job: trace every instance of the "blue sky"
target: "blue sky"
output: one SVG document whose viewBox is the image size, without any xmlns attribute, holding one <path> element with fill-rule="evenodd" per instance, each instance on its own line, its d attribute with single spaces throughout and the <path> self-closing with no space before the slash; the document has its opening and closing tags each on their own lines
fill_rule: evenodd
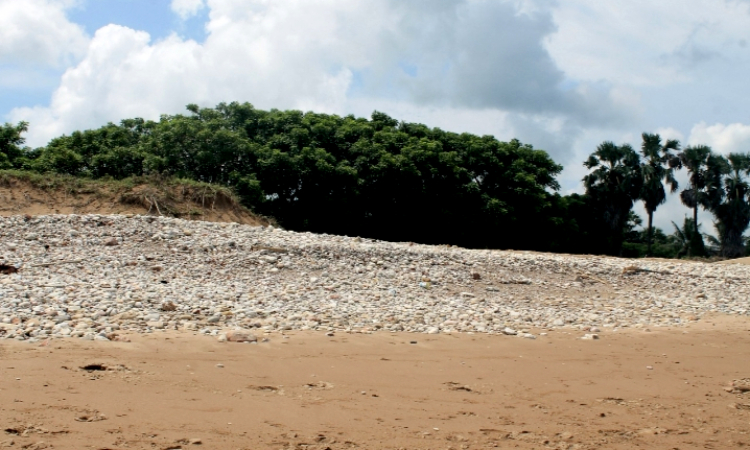
<svg viewBox="0 0 750 450">
<path fill-rule="evenodd" d="M 208 9 L 203 9 L 195 15 L 183 20 L 173 11 L 168 0 L 80 0 L 65 9 L 65 17 L 71 22 L 80 26 L 87 35 L 93 36 L 96 31 L 109 24 L 116 24 L 148 32 L 153 41 L 159 41 L 174 33 L 186 39 L 191 39 L 201 42 L 206 39 L 205 24 L 208 18 Z M 32 83 L 24 76 L 24 83 L 14 83 L 11 89 L 2 89 L 0 99 L 0 114 L 5 115 L 14 108 L 29 107 L 48 104 L 51 94 L 58 86 L 62 75 L 68 67 L 61 67 L 34 67 Z M 19 64 L 11 60 L 0 63 L 0 73 L 17 72 Z"/>
<path fill-rule="evenodd" d="M 582 162 L 604 139 L 638 146 L 641 132 L 657 132 L 686 144 L 709 144 L 718 152 L 750 151 L 750 83 L 750 0 L 675 0 L 621 2 L 613 0 L 449 0 L 412 1 L 379 0 L 0 0 L 0 121 L 29 121 L 28 145 L 39 146 L 58 135 L 132 117 L 158 118 L 160 114 L 181 113 L 189 102 L 209 107 L 223 101 L 252 102 L 257 108 L 289 108 L 365 116 L 378 109 L 402 120 L 420 122 L 452 131 L 491 134 L 504 141 L 514 138 L 546 150 L 566 168 L 560 178 L 564 193 L 581 191 Z M 668 229 L 686 210 L 673 198 L 654 216 L 657 224 Z"/>
<path fill-rule="evenodd" d="M 82 25 L 88 34 L 92 34 L 103 26 L 110 24 L 119 24 L 133 29 L 147 31 L 153 40 L 160 40 L 175 32 L 184 37 L 202 42 L 206 36 L 204 25 L 207 19 L 208 10 L 204 9 L 194 16 L 186 20 L 181 20 L 170 7 L 170 2 L 165 0 L 84 0 L 78 5 L 68 10 L 68 17 L 72 22 Z"/>
</svg>

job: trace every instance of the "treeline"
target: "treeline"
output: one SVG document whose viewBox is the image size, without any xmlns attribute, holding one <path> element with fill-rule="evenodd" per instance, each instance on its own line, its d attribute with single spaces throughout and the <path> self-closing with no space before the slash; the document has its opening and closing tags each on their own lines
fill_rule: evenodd
<svg viewBox="0 0 750 450">
<path fill-rule="evenodd" d="M 232 187 L 246 205 L 257 213 L 273 217 L 284 227 L 294 230 L 436 244 L 451 244 L 475 248 L 507 248 L 579 253 L 644 253 L 664 232 L 638 234 L 632 208 L 635 202 L 643 199 L 652 213 L 664 201 L 663 184 L 673 182 L 673 172 L 683 167 L 691 171 L 691 187 L 681 195 L 688 206 L 710 209 L 718 220 L 722 253 L 744 252 L 744 241 L 736 239 L 742 202 L 747 205 L 747 191 L 732 191 L 748 172 L 746 157 L 722 157 L 690 148 L 678 154 L 679 144 L 674 141 L 663 143 L 657 135 L 645 135 L 641 155 L 628 146 L 603 143 L 585 164 L 592 172 L 584 179 L 586 194 L 561 197 L 556 179 L 562 169 L 545 152 L 514 140 L 502 143 L 493 137 L 453 133 L 419 124 L 400 122 L 381 112 L 374 112 L 370 119 L 295 111 L 260 110 L 247 103 L 220 104 L 212 109 L 188 105 L 189 115 L 162 116 L 159 122 L 133 119 L 55 138 L 47 146 L 35 149 L 23 147 L 27 124 L 6 125 L 0 129 L 0 168 L 63 173 L 82 177 L 119 179 L 152 174 L 192 179 Z M 705 255 L 702 237 L 688 223 L 688 233 L 694 241 L 686 251 L 675 240 L 655 243 L 654 250 Z"/>
<path fill-rule="evenodd" d="M 591 172 L 583 178 L 587 196 L 595 206 L 592 213 L 606 224 L 610 239 L 607 253 L 621 254 L 623 241 L 646 243 L 646 256 L 651 254 L 655 236 L 664 236 L 660 229 L 656 234 L 652 226 L 654 211 L 667 200 L 667 188 L 674 193 L 680 189 L 674 173 L 683 169 L 687 171 L 689 182 L 679 193 L 681 202 L 692 210 L 692 219 L 686 218 L 681 227 L 673 222 L 675 232 L 671 239 L 659 239 L 660 244 L 671 243 L 678 256 L 704 257 L 710 255 L 703 238 L 708 238 L 714 253 L 727 259 L 746 255 L 746 238 L 744 234 L 750 224 L 750 187 L 746 179 L 750 171 L 750 154 L 731 153 L 727 157 L 715 153 L 706 145 L 690 146 L 680 151 L 680 143 L 675 140 L 662 141 L 659 135 L 643 133 L 640 153 L 627 144 L 618 146 L 611 142 L 603 142 L 584 164 Z M 634 236 L 628 222 L 633 220 L 632 206 L 641 200 L 648 215 L 647 233 Z M 698 208 L 708 211 L 713 215 L 718 237 L 702 233 L 698 219 Z M 625 235 L 630 228 L 630 236 Z"/>
</svg>

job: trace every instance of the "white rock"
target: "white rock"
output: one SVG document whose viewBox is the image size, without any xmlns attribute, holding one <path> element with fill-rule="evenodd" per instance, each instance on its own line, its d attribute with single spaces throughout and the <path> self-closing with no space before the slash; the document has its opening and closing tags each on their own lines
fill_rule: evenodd
<svg viewBox="0 0 750 450">
<path fill-rule="evenodd" d="M 0 217 L 0 248 L 5 263 L 21 267 L 21 274 L 0 275 L 0 321 L 5 330 L 0 339 L 47 335 L 83 337 L 119 326 L 130 332 L 151 332 L 159 321 L 166 328 L 196 331 L 218 337 L 221 329 L 282 331 L 299 330 L 370 332 L 378 330 L 432 333 L 438 330 L 463 333 L 520 331 L 523 337 L 532 329 L 570 326 L 592 335 L 605 328 L 684 326 L 710 313 L 750 316 L 750 270 L 749 266 L 649 261 L 599 257 L 586 257 L 505 251 L 474 250 L 291 232 L 275 229 L 144 216 L 72 215 L 68 216 Z M 54 245 L 54 252 L 45 253 L 38 240 Z M 177 306 L 175 311 L 161 311 L 166 300 Z M 602 280 L 612 287 L 605 297 L 600 292 Z M 653 271 L 627 275 L 633 266 Z M 120 245 L 101 245 L 115 238 Z M 474 272 L 483 274 L 480 280 L 471 280 Z M 63 260 L 66 264 L 46 265 Z"/>
</svg>

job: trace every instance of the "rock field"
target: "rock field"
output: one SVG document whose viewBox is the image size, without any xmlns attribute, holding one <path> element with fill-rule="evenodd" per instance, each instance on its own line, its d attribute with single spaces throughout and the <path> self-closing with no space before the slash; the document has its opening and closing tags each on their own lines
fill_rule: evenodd
<svg viewBox="0 0 750 450">
<path fill-rule="evenodd" d="M 290 330 L 347 331 L 359 332 L 394 331 L 429 333 L 460 332 L 500 333 L 533 339 L 543 329 L 565 328 L 593 340 L 601 330 L 632 327 L 684 326 L 711 312 L 745 315 L 750 314 L 750 266 L 547 254 L 514 251 L 474 250 L 285 231 L 278 228 L 192 221 L 150 216 L 61 215 L 0 217 L 0 338 L 35 341 L 52 338 L 74 337 L 92 340 L 126 340 L 121 331 L 152 333 L 167 329 L 189 330 L 232 341 L 255 341 L 252 330 L 274 332 Z"/>
</svg>

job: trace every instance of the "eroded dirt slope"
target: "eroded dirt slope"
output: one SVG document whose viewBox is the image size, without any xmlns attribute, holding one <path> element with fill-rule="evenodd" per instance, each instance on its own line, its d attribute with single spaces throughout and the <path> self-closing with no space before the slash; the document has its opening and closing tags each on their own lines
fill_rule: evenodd
<svg viewBox="0 0 750 450">
<path fill-rule="evenodd" d="M 128 185 L 104 182 L 67 180 L 63 182 L 55 180 L 48 183 L 41 183 L 5 176 L 0 181 L 0 216 L 24 215 L 77 214 L 148 214 L 178 217 L 185 219 L 215 222 L 234 222 L 251 225 L 265 225 L 269 221 L 254 214 L 223 193 L 196 186 L 164 183 L 160 185 L 147 183 Z"/>
</svg>

